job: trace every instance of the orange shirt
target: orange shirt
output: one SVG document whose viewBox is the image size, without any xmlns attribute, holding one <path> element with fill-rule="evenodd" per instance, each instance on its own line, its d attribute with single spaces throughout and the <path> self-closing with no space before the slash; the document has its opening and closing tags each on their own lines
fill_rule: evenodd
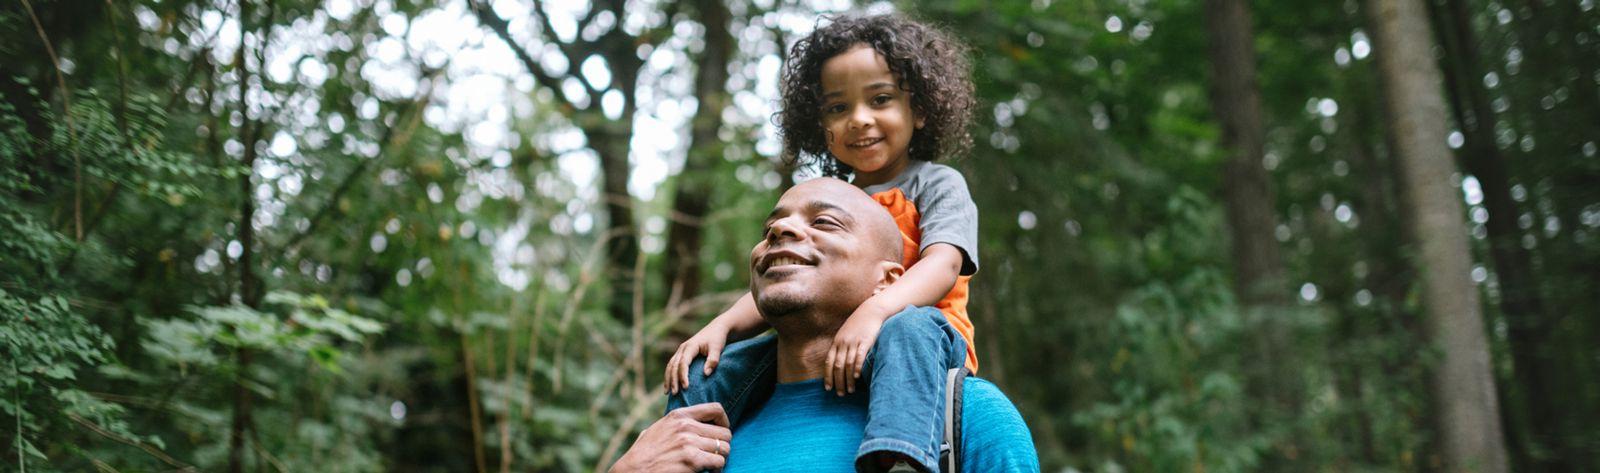
<svg viewBox="0 0 1600 473">
<path fill-rule="evenodd" d="M 910 199 L 898 188 L 889 189 L 873 194 L 873 198 L 890 212 L 901 232 L 904 251 L 902 264 L 908 268 L 915 264 L 920 258 L 920 245 L 922 234 L 919 224 L 922 217 L 914 202 Z M 967 311 L 970 276 L 958 276 L 953 288 L 934 306 L 943 313 L 950 323 L 962 336 L 967 343 L 966 366 L 972 373 L 977 373 L 979 366 L 974 343 L 974 328 Z"/>
</svg>

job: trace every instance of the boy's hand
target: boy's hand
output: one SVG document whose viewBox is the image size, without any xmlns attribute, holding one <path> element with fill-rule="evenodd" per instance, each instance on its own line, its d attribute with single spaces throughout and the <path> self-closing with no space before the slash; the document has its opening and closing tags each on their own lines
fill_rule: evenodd
<svg viewBox="0 0 1600 473">
<path fill-rule="evenodd" d="M 706 326 L 680 345 L 667 364 L 664 383 L 667 393 L 676 394 L 690 384 L 688 374 L 691 363 L 703 353 L 707 358 L 702 374 L 709 376 L 714 371 L 729 336 L 729 330 L 720 324 L 713 323 Z"/>
<path fill-rule="evenodd" d="M 861 370 L 869 352 L 876 340 L 885 319 L 872 313 L 875 309 L 869 308 L 870 304 L 864 304 L 848 318 L 835 335 L 828 356 L 823 378 L 825 390 L 834 390 L 841 396 L 848 392 L 853 393 L 855 389 L 855 382 L 861 375 Z"/>
</svg>

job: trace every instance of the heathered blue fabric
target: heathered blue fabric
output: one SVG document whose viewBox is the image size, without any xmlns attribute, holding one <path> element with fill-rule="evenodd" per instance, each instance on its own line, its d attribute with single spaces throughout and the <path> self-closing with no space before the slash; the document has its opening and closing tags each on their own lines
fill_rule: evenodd
<svg viewBox="0 0 1600 473">
<path fill-rule="evenodd" d="M 758 472 L 853 473 L 854 456 L 861 441 L 866 420 L 867 398 L 860 395 L 839 396 L 822 388 L 822 380 L 778 384 L 772 397 L 735 429 L 725 473 Z M 964 386 L 963 431 L 966 457 L 963 462 L 963 471 L 971 473 L 1012 472 L 1039 472 L 1037 454 L 1027 427 L 1012 403 L 991 382 L 969 377 Z"/>
</svg>

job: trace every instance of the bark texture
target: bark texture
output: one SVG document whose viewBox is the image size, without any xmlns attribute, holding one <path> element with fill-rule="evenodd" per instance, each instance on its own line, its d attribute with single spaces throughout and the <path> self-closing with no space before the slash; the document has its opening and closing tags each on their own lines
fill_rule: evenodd
<svg viewBox="0 0 1600 473">
<path fill-rule="evenodd" d="M 1367 8 L 1376 38 L 1374 49 L 1396 147 L 1407 206 L 1412 207 L 1412 234 L 1417 239 L 1415 261 L 1419 268 L 1428 336 L 1441 355 L 1432 377 L 1432 392 L 1437 409 L 1436 422 L 1440 451 L 1447 471 L 1504 472 L 1508 468 L 1497 399 L 1478 289 L 1469 276 L 1471 260 L 1460 194 L 1451 184 L 1455 170 L 1445 139 L 1448 114 L 1441 93 L 1441 76 L 1431 52 L 1433 45 L 1424 5 L 1420 0 L 1372 0 Z"/>
<path fill-rule="evenodd" d="M 1293 357 L 1291 324 L 1282 318 L 1289 303 L 1284 270 L 1275 230 L 1278 225 L 1268 172 L 1262 165 L 1265 137 L 1251 13 L 1245 0 L 1206 0 L 1204 5 L 1211 69 L 1211 109 L 1222 127 L 1221 145 L 1229 153 L 1223 169 L 1223 190 L 1230 235 L 1235 294 L 1243 308 L 1259 320 L 1253 357 L 1261 361 L 1260 367 L 1248 375 L 1248 389 L 1271 401 L 1254 420 L 1262 428 L 1292 417 L 1299 409 L 1301 395 L 1298 368 Z M 1292 433 L 1274 443 L 1275 454 L 1267 457 L 1267 469 L 1288 469 L 1301 448 Z"/>
<path fill-rule="evenodd" d="M 237 230 L 237 238 L 242 248 L 237 267 L 239 278 L 238 293 L 243 303 L 253 309 L 259 309 L 264 293 L 259 276 L 256 272 L 254 218 L 256 210 L 253 184 L 254 164 L 258 157 L 256 147 L 261 125 L 252 118 L 248 101 L 251 75 L 246 62 L 246 43 L 242 42 L 234 55 L 236 75 L 239 79 L 239 111 L 243 118 L 240 133 L 244 149 L 240 164 L 245 171 L 238 177 L 240 214 Z M 232 415 L 229 436 L 228 471 L 234 473 L 242 472 L 245 466 L 245 435 L 253 429 L 253 400 L 246 383 L 254 354 L 247 348 L 240 347 L 235 349 L 236 375 L 233 388 Z M 239 34 L 243 37 L 252 23 L 252 10 L 250 2 L 240 2 Z"/>
<path fill-rule="evenodd" d="M 1287 302 L 1281 254 L 1274 233 L 1277 223 L 1274 198 L 1269 185 L 1269 175 L 1262 165 L 1265 132 L 1262 117 L 1261 96 L 1258 83 L 1251 14 L 1244 0 L 1205 0 L 1206 24 L 1210 42 L 1208 51 L 1212 64 L 1211 98 L 1212 109 L 1223 128 L 1222 144 L 1229 154 L 1224 171 L 1224 196 L 1232 239 L 1232 253 L 1237 296 L 1247 305 L 1280 305 Z"/>
<path fill-rule="evenodd" d="M 726 87 L 733 40 L 729 28 L 732 15 L 721 0 L 699 0 L 694 3 L 701 23 L 705 27 L 704 48 L 698 58 L 695 80 L 695 95 L 699 104 L 692 119 L 689 148 L 682 171 L 677 176 L 673 211 L 671 215 L 665 269 L 666 288 L 673 293 L 673 300 L 691 300 L 700 293 L 701 264 L 698 257 L 703 244 L 704 223 L 709 213 L 713 174 L 712 169 L 723 154 L 724 147 L 718 133 L 723 123 L 722 114 L 730 99 Z"/>
<path fill-rule="evenodd" d="M 1452 112 L 1464 138 L 1459 154 L 1461 166 L 1479 181 L 1488 218 L 1485 224 L 1493 267 L 1500 289 L 1499 307 L 1508 327 L 1515 378 L 1526 390 L 1521 399 L 1508 399 L 1509 409 L 1525 411 L 1524 423 L 1510 423 L 1525 427 L 1532 445 L 1517 449 L 1519 464 L 1545 471 L 1569 471 L 1560 454 L 1541 460 L 1526 456 L 1531 452 L 1545 448 L 1561 450 L 1559 431 L 1563 415 L 1555 399 L 1561 399 L 1564 390 L 1555 386 L 1560 377 L 1554 375 L 1547 351 L 1551 324 L 1544 310 L 1529 252 L 1521 244 L 1523 234 L 1515 222 L 1521 212 L 1511 193 L 1512 177 L 1504 156 L 1495 144 L 1494 135 L 1498 120 L 1490 105 L 1487 91 L 1482 84 L 1483 69 L 1467 8 L 1462 0 L 1450 0 L 1441 5 L 1431 6 L 1437 35 L 1445 51 L 1444 76 Z"/>
</svg>

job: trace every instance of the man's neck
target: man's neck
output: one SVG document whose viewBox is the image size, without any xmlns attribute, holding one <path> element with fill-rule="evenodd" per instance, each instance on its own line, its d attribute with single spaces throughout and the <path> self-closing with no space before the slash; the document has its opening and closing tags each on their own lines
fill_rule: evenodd
<svg viewBox="0 0 1600 473">
<path fill-rule="evenodd" d="M 806 324 L 805 329 L 800 326 L 787 326 L 775 329 L 778 334 L 778 382 L 802 382 L 802 380 L 819 379 L 827 363 L 827 349 L 834 344 L 834 332 L 838 331 L 837 323 L 827 330 L 810 325 L 825 318 L 804 318 L 797 316 L 786 321 L 790 323 Z"/>
<path fill-rule="evenodd" d="M 780 331 L 777 342 L 777 381 L 781 383 L 789 383 L 821 378 L 826 364 L 827 352 L 832 342 L 832 334 L 821 335 L 811 334 L 795 337 L 785 337 Z"/>
</svg>

